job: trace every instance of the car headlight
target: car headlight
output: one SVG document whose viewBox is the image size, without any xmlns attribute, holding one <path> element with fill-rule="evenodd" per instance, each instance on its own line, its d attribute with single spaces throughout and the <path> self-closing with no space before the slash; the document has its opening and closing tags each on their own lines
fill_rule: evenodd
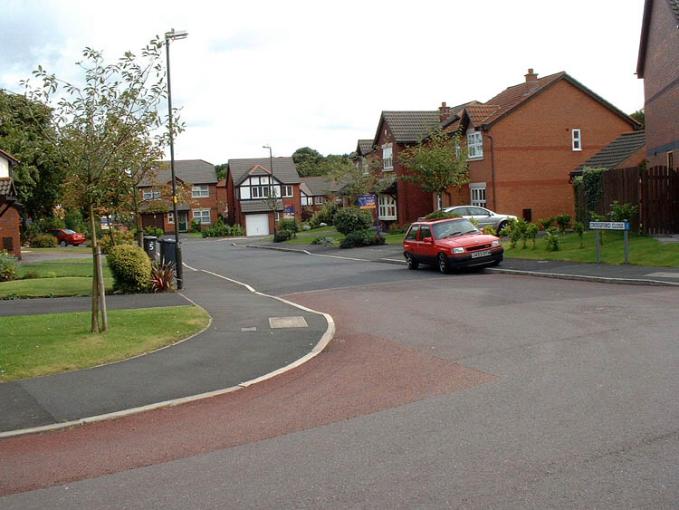
<svg viewBox="0 0 679 510">
<path fill-rule="evenodd" d="M 465 249 L 462 247 L 455 247 L 451 250 L 453 254 L 459 254 L 464 253 Z"/>
<path fill-rule="evenodd" d="M 494 247 L 498 247 L 500 245 L 500 241 L 498 240 L 494 240 L 491 242 L 491 246 Z"/>
</svg>

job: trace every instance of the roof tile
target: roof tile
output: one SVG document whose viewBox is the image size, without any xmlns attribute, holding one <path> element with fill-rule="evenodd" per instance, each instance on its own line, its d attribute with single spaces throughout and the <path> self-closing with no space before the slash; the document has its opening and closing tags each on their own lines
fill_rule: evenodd
<svg viewBox="0 0 679 510">
<path fill-rule="evenodd" d="M 584 167 L 612 169 L 610 168 L 615 168 L 626 160 L 645 145 L 645 134 L 644 130 L 624 133 L 596 154 L 577 167 L 574 173 L 580 173 Z"/>
<path fill-rule="evenodd" d="M 233 179 L 234 185 L 238 186 L 255 167 L 260 167 L 268 171 L 270 170 L 271 162 L 270 158 L 246 158 L 244 159 L 230 159 L 228 162 L 228 167 Z M 273 160 L 273 175 L 281 182 L 287 184 L 295 184 L 300 182 L 300 178 L 294 162 L 291 157 L 275 157 Z M 262 171 L 259 169 L 254 172 Z"/>
</svg>

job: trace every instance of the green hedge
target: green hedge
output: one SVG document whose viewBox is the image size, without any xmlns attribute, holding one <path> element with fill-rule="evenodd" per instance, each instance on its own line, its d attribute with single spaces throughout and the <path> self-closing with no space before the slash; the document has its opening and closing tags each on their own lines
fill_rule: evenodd
<svg viewBox="0 0 679 510">
<path fill-rule="evenodd" d="M 365 230 L 371 227 L 373 220 L 372 216 L 369 212 L 353 207 L 347 207 L 337 211 L 334 217 L 334 223 L 338 232 L 347 235 L 352 232 Z"/>
<path fill-rule="evenodd" d="M 58 246 L 58 241 L 56 237 L 50 234 L 37 234 L 32 237 L 30 243 L 31 247 L 38 248 L 49 248 Z"/>
<path fill-rule="evenodd" d="M 136 245 L 119 245 L 112 248 L 107 257 L 107 261 L 114 278 L 114 292 L 129 293 L 146 292 L 150 289 L 152 269 L 151 262 L 149 258 L 142 248 Z"/>
</svg>

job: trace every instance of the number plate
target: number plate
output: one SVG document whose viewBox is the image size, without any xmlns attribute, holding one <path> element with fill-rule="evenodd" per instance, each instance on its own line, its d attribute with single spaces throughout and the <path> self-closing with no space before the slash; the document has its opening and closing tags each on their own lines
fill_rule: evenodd
<svg viewBox="0 0 679 510">
<path fill-rule="evenodd" d="M 477 258 L 489 256 L 491 255 L 491 251 L 487 250 L 483 250 L 485 251 L 472 252 L 471 254 L 471 258 Z"/>
</svg>

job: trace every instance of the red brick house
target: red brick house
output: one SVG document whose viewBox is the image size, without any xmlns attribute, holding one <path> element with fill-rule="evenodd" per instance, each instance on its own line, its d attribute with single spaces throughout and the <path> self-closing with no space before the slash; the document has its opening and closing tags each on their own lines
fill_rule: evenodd
<svg viewBox="0 0 679 510">
<path fill-rule="evenodd" d="M 292 157 L 276 157 L 272 158 L 229 159 L 226 180 L 226 195 L 229 204 L 233 204 L 228 211 L 229 223 L 237 223 L 245 227 L 246 236 L 267 235 L 275 230 L 275 223 L 281 219 L 290 218 L 301 222 L 301 208 L 300 177 Z M 267 198 L 273 193 L 278 199 L 275 203 Z"/>
<path fill-rule="evenodd" d="M 16 191 L 11 174 L 11 168 L 19 163 L 16 159 L 4 151 L 0 150 L 0 251 L 5 251 L 19 258 L 21 257 L 20 225 L 21 223 Z"/>
<path fill-rule="evenodd" d="M 562 213 L 574 214 L 573 191 L 569 182 L 571 171 L 596 154 L 622 134 L 640 128 L 637 122 L 563 71 L 541 78 L 530 68 L 524 82 L 508 88 L 485 103 L 468 104 L 444 123 L 445 131 L 459 131 L 466 137 L 469 165 L 470 183 L 461 189 L 452 189 L 444 195 L 442 206 L 462 204 L 480 205 L 505 214 L 512 214 L 532 221 Z"/>
<path fill-rule="evenodd" d="M 597 153 L 581 164 L 571 173 L 571 177 L 582 175 L 582 171 L 584 167 L 610 170 L 637 167 L 641 165 L 646 159 L 646 153 L 645 134 L 644 130 L 640 130 L 621 134 L 620 136 Z"/>
<path fill-rule="evenodd" d="M 220 215 L 225 215 L 228 207 L 223 197 L 218 197 L 216 169 L 214 165 L 202 160 L 176 160 L 175 165 L 179 202 L 177 206 L 179 232 L 190 231 L 192 221 L 200 222 L 203 229 L 215 222 Z M 160 228 L 167 232 L 174 232 L 175 222 L 171 199 L 171 176 L 170 163 L 166 160 L 138 186 L 142 227 L 152 226 Z"/>
<path fill-rule="evenodd" d="M 645 102 L 644 107 L 646 128 L 647 156 L 650 166 L 662 165 L 674 168 L 678 167 L 679 148 L 679 0 L 646 0 L 645 4 L 636 73 L 638 77 L 644 79 Z"/>
<path fill-rule="evenodd" d="M 331 179 L 326 176 L 308 176 L 306 177 L 301 177 L 300 188 L 300 200 L 302 209 L 311 212 L 317 212 L 327 202 L 333 202 L 337 199 L 341 186 Z"/>
</svg>

